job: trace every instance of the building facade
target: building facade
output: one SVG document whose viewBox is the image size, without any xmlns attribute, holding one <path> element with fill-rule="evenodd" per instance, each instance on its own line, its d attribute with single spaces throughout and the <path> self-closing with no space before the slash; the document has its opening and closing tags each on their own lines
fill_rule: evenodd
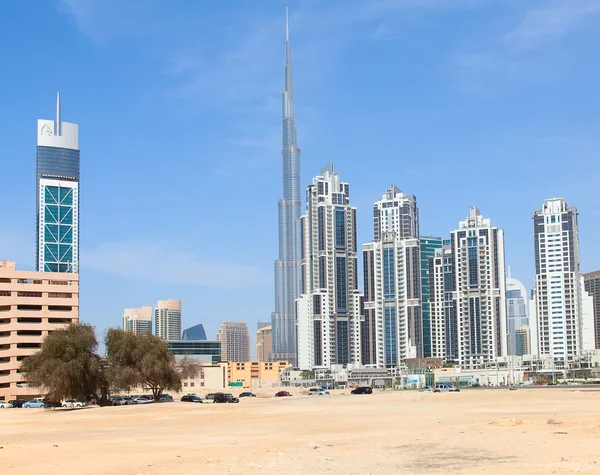
<svg viewBox="0 0 600 475">
<path fill-rule="evenodd" d="M 178 360 L 185 357 L 194 359 L 205 363 L 216 364 L 223 361 L 222 353 L 222 345 L 220 341 L 202 340 L 172 340 L 166 342 L 169 348 Z"/>
<path fill-rule="evenodd" d="M 24 358 L 41 350 L 43 339 L 51 332 L 77 322 L 79 317 L 79 279 L 76 273 L 33 272 L 17 270 L 14 262 L 0 262 L 0 400 L 27 399 L 40 396 L 40 389 L 29 387 L 19 372 L 20 364 Z"/>
<path fill-rule="evenodd" d="M 570 206 L 561 198 L 553 198 L 545 201 L 540 210 L 536 210 L 533 215 L 533 227 L 536 275 L 535 280 L 536 323 L 538 340 L 537 347 L 540 356 L 552 356 L 555 361 L 568 362 L 583 352 L 583 341 L 582 328 L 583 324 L 582 295 L 580 272 L 578 225 L 578 213 L 576 207 Z"/>
<path fill-rule="evenodd" d="M 182 340 L 181 329 L 181 301 L 173 299 L 166 300 L 158 301 L 157 305 L 154 310 L 154 334 L 165 340 Z"/>
<path fill-rule="evenodd" d="M 79 272 L 79 204 L 80 154 L 78 142 L 78 125 L 61 121 L 60 96 L 57 95 L 56 120 L 45 120 L 41 119 L 37 121 L 36 186 L 36 267 L 37 271 L 75 273 Z"/>
<path fill-rule="evenodd" d="M 593 302 L 593 328 L 595 347 L 596 349 L 600 349 L 600 271 L 596 271 L 590 273 L 584 274 L 584 284 L 586 292 L 591 295 Z"/>
<path fill-rule="evenodd" d="M 474 206 L 465 221 L 459 222 L 459 229 L 452 231 L 449 247 L 438 251 L 434 259 L 434 283 L 432 289 L 433 298 L 432 341 L 432 356 L 441 357 L 448 361 L 452 361 L 465 369 L 478 369 L 498 357 L 507 355 L 506 296 L 504 257 L 504 238 L 503 231 L 492 225 L 491 220 L 484 218 Z"/>
<path fill-rule="evenodd" d="M 508 333 L 508 347 L 510 355 L 520 355 L 517 351 L 517 329 L 521 327 L 525 327 L 529 328 L 528 310 L 529 308 L 526 290 L 524 285 L 519 281 L 511 277 L 509 268 L 509 273 L 506 282 L 507 325 Z M 530 344 L 527 342 L 527 348 L 530 348 Z M 527 336 L 530 336 L 528 331 Z"/>
<path fill-rule="evenodd" d="M 140 308 L 135 308 L 125 309 L 122 318 L 122 327 L 124 331 L 130 332 L 138 334 L 152 333 L 152 319 L 153 311 L 151 306 L 145 306 Z"/>
<path fill-rule="evenodd" d="M 435 257 L 436 250 L 441 249 L 443 242 L 441 238 L 428 236 L 420 238 L 420 250 L 421 254 L 420 258 L 421 274 L 421 311 L 423 340 L 421 353 L 423 358 L 428 358 L 432 356 L 431 341 L 431 328 L 430 279 L 431 272 L 430 267 L 431 260 Z"/>
<path fill-rule="evenodd" d="M 526 325 L 517 327 L 515 330 L 514 347 L 514 353 L 510 353 L 513 355 L 520 356 L 529 355 L 531 354 L 530 337 L 530 331 L 529 326 Z"/>
<path fill-rule="evenodd" d="M 241 362 L 245 362 L 250 361 L 250 340 L 248 328 L 245 322 L 224 321 L 219 328 L 217 335 L 217 340 L 221 342 L 223 354 L 222 355 L 224 361 Z"/>
<path fill-rule="evenodd" d="M 231 383 L 242 383 L 242 387 L 256 389 L 263 387 L 268 387 L 279 386 L 281 371 L 290 365 L 287 361 L 266 362 L 262 361 L 234 362 L 229 360 L 228 367 L 228 381 Z"/>
<path fill-rule="evenodd" d="M 279 256 L 275 264 L 275 310 L 272 316 L 273 340 L 273 349 L 272 360 L 286 360 L 295 365 L 297 361 L 296 308 L 295 302 L 301 288 L 301 230 L 300 226 L 301 206 L 300 169 L 300 149 L 297 144 L 295 120 L 289 32 L 286 9 L 286 43 L 285 82 L 282 100 L 283 109 L 282 114 L 282 197 L 278 203 Z"/>
<path fill-rule="evenodd" d="M 360 330 L 362 318 L 362 296 L 358 290 L 358 269 L 356 235 L 356 209 L 350 205 L 349 184 L 342 182 L 331 162 L 313 181 L 306 191 L 306 214 L 302 217 L 303 239 L 302 267 L 303 283 L 302 293 L 298 298 L 298 366 L 302 369 L 311 369 L 315 367 L 361 362 L 361 351 Z"/>
<path fill-rule="evenodd" d="M 421 244 L 418 234 L 419 230 L 417 201 L 414 195 L 403 193 L 398 187 L 391 185 L 382 198 L 374 203 L 373 213 L 374 219 L 374 241 L 363 245 L 363 254 L 365 278 L 363 337 L 367 351 L 363 356 L 363 363 L 388 368 L 398 366 L 407 358 L 423 357 L 424 341 L 421 301 L 422 272 L 421 265 Z"/>
<path fill-rule="evenodd" d="M 207 340 L 206 334 L 204 328 L 202 324 L 198 324 L 189 328 L 188 328 L 183 331 L 182 340 Z"/>
<path fill-rule="evenodd" d="M 270 356 L 272 352 L 272 325 L 265 325 L 258 328 L 256 332 L 256 350 L 257 360 L 260 362 L 265 362 L 269 361 Z"/>
</svg>

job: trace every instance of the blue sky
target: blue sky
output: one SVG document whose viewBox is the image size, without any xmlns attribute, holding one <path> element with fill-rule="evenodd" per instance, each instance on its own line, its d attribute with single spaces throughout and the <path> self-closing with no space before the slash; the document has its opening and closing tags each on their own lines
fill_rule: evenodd
<svg viewBox="0 0 600 475">
<path fill-rule="evenodd" d="M 102 329 L 119 325 L 123 308 L 155 304 L 157 299 L 181 298 L 184 327 L 203 322 L 210 339 L 223 319 L 246 320 L 252 332 L 258 319 L 268 320 L 273 309 L 273 261 L 277 256 L 277 202 L 281 192 L 280 140 L 284 53 L 284 1 L 201 2 L 64 0 L 6 3 L 0 22 L 0 55 L 3 65 L 0 93 L 1 164 L 0 257 L 17 261 L 19 268 L 33 269 L 35 252 L 35 119 L 54 117 L 55 91 L 61 91 L 63 120 L 80 123 L 81 173 L 81 319 Z M 447 236 L 474 204 L 506 233 L 506 262 L 529 289 L 533 281 L 532 213 L 547 197 L 560 196 L 580 210 L 581 269 L 586 272 L 600 268 L 600 257 L 595 246 L 600 231 L 598 202 L 600 131 L 599 0 L 419 0 L 325 1 L 289 1 L 298 136 L 302 154 L 303 187 L 328 162 L 333 160 L 343 180 L 351 184 L 351 202 L 357 207 L 360 243 L 372 239 L 371 205 L 391 183 L 418 196 L 422 234 Z"/>
</svg>

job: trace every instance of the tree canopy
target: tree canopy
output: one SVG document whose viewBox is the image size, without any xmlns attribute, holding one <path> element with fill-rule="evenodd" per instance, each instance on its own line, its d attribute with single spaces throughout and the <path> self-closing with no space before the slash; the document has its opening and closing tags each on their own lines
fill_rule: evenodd
<svg viewBox="0 0 600 475">
<path fill-rule="evenodd" d="M 105 339 L 108 370 L 108 378 L 113 388 L 127 391 L 140 387 L 152 391 L 153 398 L 157 401 L 164 390 L 180 391 L 181 387 L 181 380 L 174 356 L 165 342 L 158 337 L 150 334 L 137 335 L 118 329 L 109 329 Z"/>
<path fill-rule="evenodd" d="M 98 343 L 92 326 L 85 324 L 72 324 L 64 328 L 53 331 L 44 340 L 40 351 L 24 359 L 20 369 L 25 374 L 25 378 L 30 386 L 42 388 L 46 393 L 46 397 L 51 400 L 58 400 L 74 398 L 86 401 L 97 397 L 98 390 L 101 389 L 101 364 L 99 356 L 96 354 Z"/>
</svg>

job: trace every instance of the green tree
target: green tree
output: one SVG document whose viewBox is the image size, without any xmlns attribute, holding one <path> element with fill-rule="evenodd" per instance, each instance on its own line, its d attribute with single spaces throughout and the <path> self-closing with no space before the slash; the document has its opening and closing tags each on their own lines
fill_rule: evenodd
<svg viewBox="0 0 600 475">
<path fill-rule="evenodd" d="M 201 366 L 198 362 L 193 360 L 186 357 L 184 357 L 177 363 L 177 370 L 182 380 L 183 379 L 192 379 L 197 377 L 201 372 Z"/>
<path fill-rule="evenodd" d="M 76 323 L 52 332 L 43 340 L 42 347 L 40 351 L 24 359 L 20 368 L 30 386 L 41 388 L 46 394 L 47 399 L 59 401 L 65 399 L 74 398 L 85 401 L 97 398 L 98 391 L 102 389 L 102 377 L 100 357 L 96 353 L 98 345 L 93 326 Z"/>
<path fill-rule="evenodd" d="M 138 335 L 118 329 L 109 329 L 105 337 L 108 378 L 111 386 L 128 391 L 138 387 L 151 391 L 154 399 L 158 400 L 164 390 L 180 391 L 181 387 L 181 378 L 173 355 L 166 343 L 156 336 L 148 334 Z"/>
</svg>

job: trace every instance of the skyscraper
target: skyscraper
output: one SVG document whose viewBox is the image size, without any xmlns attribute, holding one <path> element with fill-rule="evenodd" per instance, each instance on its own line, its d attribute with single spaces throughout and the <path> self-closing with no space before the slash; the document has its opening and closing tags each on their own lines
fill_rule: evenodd
<svg viewBox="0 0 600 475">
<path fill-rule="evenodd" d="M 431 315 L 430 292 L 430 262 L 435 256 L 436 250 L 441 249 L 443 243 L 441 238 L 428 236 L 420 238 L 420 243 L 421 291 L 421 307 L 423 334 L 422 349 L 422 356 L 426 358 L 432 356 L 431 351 Z"/>
<path fill-rule="evenodd" d="M 297 362 L 296 331 L 296 298 L 300 294 L 301 282 L 301 231 L 300 227 L 301 205 L 300 180 L 300 149 L 297 144 L 293 94 L 293 81 L 291 69 L 291 58 L 289 42 L 289 29 L 286 8 L 286 43 L 285 84 L 282 99 L 282 119 L 283 123 L 282 136 L 282 197 L 278 203 L 279 237 L 279 257 L 275 264 L 275 310 L 272 316 L 273 338 L 273 353 L 270 360 L 286 360 L 295 366 Z"/>
<path fill-rule="evenodd" d="M 260 323 L 256 332 L 256 357 L 257 361 L 261 362 L 265 362 L 269 361 L 269 357 L 272 352 L 272 327 L 270 324 L 261 326 Z"/>
<path fill-rule="evenodd" d="M 540 210 L 533 211 L 533 227 L 536 275 L 535 280 L 536 321 L 539 355 L 552 355 L 555 361 L 568 361 L 580 354 L 583 348 L 582 327 L 582 290 L 581 286 L 578 231 L 578 212 L 574 206 L 569 206 L 562 198 L 552 198 L 545 201 Z"/>
<path fill-rule="evenodd" d="M 222 345 L 222 359 L 226 361 L 235 362 L 245 362 L 250 361 L 250 339 L 248 329 L 245 322 L 223 321 L 219 329 L 217 335 L 217 341 L 220 341 Z"/>
<path fill-rule="evenodd" d="M 447 361 L 452 358 L 464 369 L 477 369 L 501 356 L 507 355 L 506 296 L 504 256 L 504 238 L 503 231 L 492 225 L 491 220 L 483 217 L 477 208 L 473 207 L 465 221 L 459 222 L 459 229 L 452 231 L 449 249 L 443 249 L 436 253 L 434 260 L 434 316 L 431 326 L 444 325 L 442 332 L 437 328 L 431 329 L 435 341 L 432 348 L 439 353 L 443 345 Z M 454 345 L 456 343 L 456 355 L 452 354 Z M 447 301 L 451 295 L 453 302 Z M 453 315 L 454 321 L 448 320 Z"/>
<path fill-rule="evenodd" d="M 183 331 L 182 340 L 187 341 L 192 341 L 190 340 L 196 341 L 207 340 L 205 330 L 202 324 L 198 324 L 186 329 Z"/>
<path fill-rule="evenodd" d="M 158 301 L 157 306 L 154 310 L 154 334 L 165 340 L 181 340 L 182 327 L 181 324 L 181 301 L 179 300 L 170 299 L 168 300 Z"/>
<path fill-rule="evenodd" d="M 363 245 L 365 280 L 364 320 L 362 324 L 362 340 L 366 351 L 362 359 L 364 364 L 369 364 L 381 367 L 394 367 L 399 365 L 405 358 L 423 357 L 423 324 L 421 316 L 421 290 L 420 241 L 418 235 L 418 210 L 415 196 L 404 193 L 393 184 L 374 205 L 374 241 Z"/>
<path fill-rule="evenodd" d="M 506 281 L 507 322 L 508 338 L 508 346 L 509 354 L 514 355 L 518 355 L 517 338 L 517 329 L 529 326 L 528 309 L 529 308 L 527 295 L 525 287 L 521 282 L 511 277 L 509 268 L 509 272 Z M 529 337 L 530 332 L 528 331 L 520 336 L 521 340 L 525 336 Z M 530 343 L 527 342 L 526 348 L 530 350 Z M 521 342 L 519 348 L 524 348 Z"/>
<path fill-rule="evenodd" d="M 145 306 L 140 308 L 135 308 L 125 309 L 122 318 L 122 326 L 124 331 L 130 332 L 138 334 L 152 333 L 152 307 L 148 306 Z"/>
<path fill-rule="evenodd" d="M 36 180 L 36 211 L 37 215 L 36 242 L 36 270 L 46 272 L 71 272 L 75 273 L 79 271 L 79 200 L 80 154 L 78 146 L 78 124 L 62 122 L 61 115 L 60 95 L 57 93 L 56 112 L 56 120 L 38 119 L 37 126 Z"/>
<path fill-rule="evenodd" d="M 362 319 L 362 297 L 358 289 L 358 273 L 356 231 L 356 209 L 350 205 L 348 183 L 342 183 L 331 162 L 313 181 L 306 191 L 306 213 L 302 218 L 303 239 L 302 272 L 304 279 L 302 293 L 298 299 L 298 365 L 302 370 L 335 364 L 361 363 L 360 327 Z"/>
<path fill-rule="evenodd" d="M 584 275 L 585 289 L 593 298 L 593 321 L 595 348 L 600 350 L 600 271 L 591 272 Z"/>
</svg>

